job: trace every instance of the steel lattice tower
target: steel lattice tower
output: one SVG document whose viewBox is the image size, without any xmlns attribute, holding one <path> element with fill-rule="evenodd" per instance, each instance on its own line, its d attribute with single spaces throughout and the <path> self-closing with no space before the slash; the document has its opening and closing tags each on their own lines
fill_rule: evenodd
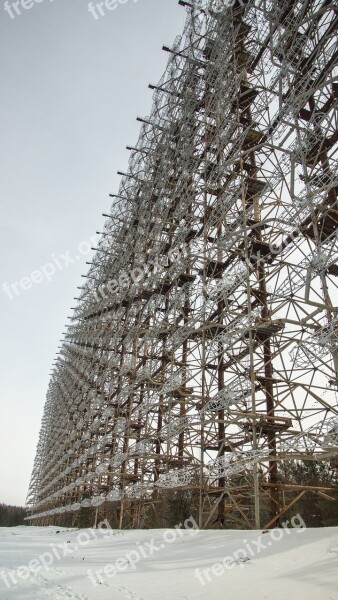
<svg viewBox="0 0 338 600">
<path fill-rule="evenodd" d="M 42 524 L 60 523 L 76 514 L 83 507 L 97 507 L 103 515 L 110 504 L 115 502 L 121 526 L 141 526 L 145 513 L 158 502 L 166 489 L 194 490 L 199 499 L 199 526 L 209 527 L 236 513 L 248 527 L 272 527 L 293 503 L 315 487 L 290 485 L 280 477 L 280 464 L 287 459 L 325 460 L 337 469 L 338 437 L 337 242 L 338 137 L 337 28 L 337 5 L 326 0 L 239 0 L 220 2 L 179 2 L 186 7 L 187 19 L 183 33 L 168 51 L 167 71 L 153 89 L 153 105 L 150 117 L 140 118 L 141 132 L 120 185 L 68 326 L 52 373 L 27 504 L 32 522 Z"/>
</svg>

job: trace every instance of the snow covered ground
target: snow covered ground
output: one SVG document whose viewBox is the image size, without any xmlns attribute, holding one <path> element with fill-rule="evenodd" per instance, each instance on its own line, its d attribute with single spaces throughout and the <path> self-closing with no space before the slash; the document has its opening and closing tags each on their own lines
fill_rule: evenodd
<svg viewBox="0 0 338 600">
<path fill-rule="evenodd" d="M 70 530 L 54 527 L 43 528 L 35 527 L 0 528 L 0 600 L 111 600 L 203 600 L 271 600 L 338 600 L 338 528 L 313 529 L 295 528 L 276 530 L 263 534 L 253 531 L 195 531 L 188 524 L 186 529 L 174 530 L 140 530 L 126 531 Z"/>
</svg>

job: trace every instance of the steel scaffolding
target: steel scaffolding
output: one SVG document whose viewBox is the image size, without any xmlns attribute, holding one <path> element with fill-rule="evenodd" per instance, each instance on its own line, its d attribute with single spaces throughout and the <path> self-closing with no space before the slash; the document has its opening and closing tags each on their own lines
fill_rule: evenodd
<svg viewBox="0 0 338 600">
<path fill-rule="evenodd" d="M 116 503 L 120 527 L 142 526 L 144 513 L 154 507 L 166 489 L 193 490 L 199 498 L 199 527 L 219 526 L 236 513 L 247 527 L 274 526 L 297 498 L 318 488 L 303 485 L 291 486 L 280 477 L 280 464 L 287 460 L 323 460 L 338 468 L 338 355 L 337 284 L 338 158 L 337 5 L 327 0 L 239 0 L 216 2 L 180 1 L 188 13 L 183 33 L 169 49 L 167 69 L 158 84 L 148 86 L 154 91 L 151 115 L 142 119 L 139 140 L 131 152 L 128 172 L 121 174 L 121 182 L 63 338 L 51 378 L 27 502 L 31 522 L 42 524 L 60 523 L 84 507 L 96 507 L 103 515 L 109 503 Z M 330 490 L 318 489 L 328 497 Z"/>
</svg>

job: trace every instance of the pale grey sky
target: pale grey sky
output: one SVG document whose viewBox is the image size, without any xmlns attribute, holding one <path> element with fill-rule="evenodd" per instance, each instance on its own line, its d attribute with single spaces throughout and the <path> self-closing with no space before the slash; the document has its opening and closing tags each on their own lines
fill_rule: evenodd
<svg viewBox="0 0 338 600">
<path fill-rule="evenodd" d="M 161 49 L 163 44 L 170 45 L 183 28 L 185 11 L 176 0 L 129 0 L 96 20 L 88 10 L 88 0 L 21 0 L 15 3 L 21 14 L 14 17 L 13 0 L 9 0 L 6 13 L 4 0 L 0 0 L 0 31 L 2 92 L 0 98 L 0 129 L 1 248 L 0 305 L 1 314 L 0 445 L 0 502 L 24 504 L 36 447 L 51 366 L 71 307 L 90 255 L 85 253 L 90 236 L 100 229 L 104 220 L 100 213 L 110 210 L 109 194 L 117 191 L 120 179 L 115 172 L 126 169 L 129 155 L 124 146 L 136 142 L 139 127 L 136 116 L 149 114 L 152 96 L 147 83 L 158 81 L 165 67 L 167 56 Z M 5 291 L 4 285 L 20 281 L 22 286 L 11 287 Z M 67 252 L 75 262 L 67 265 Z"/>
</svg>

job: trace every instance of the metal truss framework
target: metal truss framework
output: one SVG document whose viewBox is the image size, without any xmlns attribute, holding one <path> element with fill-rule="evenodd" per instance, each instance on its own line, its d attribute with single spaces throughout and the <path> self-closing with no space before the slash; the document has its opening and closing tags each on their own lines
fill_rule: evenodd
<svg viewBox="0 0 338 600">
<path fill-rule="evenodd" d="M 338 434 L 337 376 L 338 372 L 337 265 L 338 112 L 337 51 L 337 5 L 327 0 L 239 0 L 221 10 L 201 2 L 180 2 L 187 10 L 185 29 L 168 51 L 167 69 L 154 91 L 151 115 L 143 119 L 138 143 L 131 150 L 128 172 L 123 174 L 94 257 L 74 308 L 51 378 L 27 503 L 31 522 L 47 525 L 84 506 L 103 507 L 117 502 L 121 526 L 139 526 L 145 511 L 166 488 L 194 489 L 199 495 L 199 526 L 223 523 L 224 517 L 236 511 L 249 527 L 260 527 L 262 501 L 270 507 L 266 526 L 273 526 L 293 502 L 287 491 L 297 487 L 297 499 L 312 486 L 292 486 L 279 478 L 279 463 L 285 459 L 326 460 L 337 466 Z"/>
</svg>

